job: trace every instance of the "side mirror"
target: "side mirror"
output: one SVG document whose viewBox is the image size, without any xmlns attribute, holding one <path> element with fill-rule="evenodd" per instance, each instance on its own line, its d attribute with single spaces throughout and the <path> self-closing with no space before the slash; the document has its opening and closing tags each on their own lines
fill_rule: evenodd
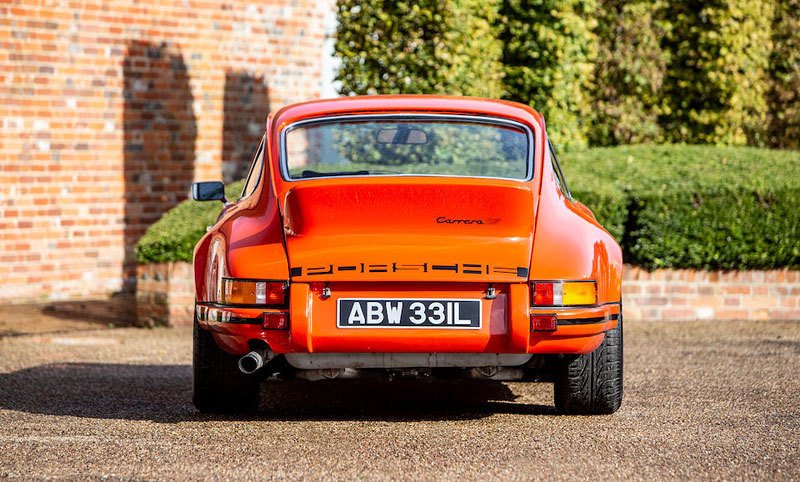
<svg viewBox="0 0 800 482">
<path fill-rule="evenodd" d="M 223 183 L 219 181 L 211 181 L 207 182 L 196 182 L 192 184 L 192 199 L 196 201 L 221 201 L 227 205 L 227 200 L 225 196 L 224 187 L 225 187 Z"/>
</svg>

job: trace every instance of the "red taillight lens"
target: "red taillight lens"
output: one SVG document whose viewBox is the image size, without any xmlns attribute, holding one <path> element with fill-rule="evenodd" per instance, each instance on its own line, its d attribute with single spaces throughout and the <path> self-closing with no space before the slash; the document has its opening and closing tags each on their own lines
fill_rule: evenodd
<svg viewBox="0 0 800 482">
<path fill-rule="evenodd" d="M 553 314 L 548 315 L 531 315 L 531 331 L 555 331 L 557 328 L 557 316 Z"/>
<path fill-rule="evenodd" d="M 554 305 L 554 287 L 553 283 L 535 283 L 533 286 L 533 306 L 550 306 Z"/>
<path fill-rule="evenodd" d="M 288 329 L 288 314 L 284 312 L 265 312 L 263 315 L 263 319 L 262 328 L 266 330 L 267 329 Z"/>
<path fill-rule="evenodd" d="M 284 282 L 256 282 L 256 296 L 259 300 L 261 296 L 261 291 L 263 294 L 264 304 L 275 305 L 284 305 L 286 301 L 287 284 Z"/>
</svg>

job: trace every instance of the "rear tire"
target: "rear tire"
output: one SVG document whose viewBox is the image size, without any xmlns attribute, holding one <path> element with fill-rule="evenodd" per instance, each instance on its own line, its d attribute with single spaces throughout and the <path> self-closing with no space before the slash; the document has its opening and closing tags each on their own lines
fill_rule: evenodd
<svg viewBox="0 0 800 482">
<path fill-rule="evenodd" d="M 577 356 L 563 362 L 557 367 L 554 388 L 555 407 L 561 413 L 578 415 L 611 414 L 619 409 L 623 398 L 623 328 L 621 313 L 617 326 L 606 333 L 604 340 L 598 348 L 589 354 Z"/>
<path fill-rule="evenodd" d="M 193 403 L 198 410 L 204 413 L 247 413 L 257 411 L 259 403 L 260 379 L 253 375 L 245 375 L 239 371 L 236 356 L 228 354 L 217 345 L 210 331 L 201 329 L 195 319 L 193 337 Z"/>
</svg>

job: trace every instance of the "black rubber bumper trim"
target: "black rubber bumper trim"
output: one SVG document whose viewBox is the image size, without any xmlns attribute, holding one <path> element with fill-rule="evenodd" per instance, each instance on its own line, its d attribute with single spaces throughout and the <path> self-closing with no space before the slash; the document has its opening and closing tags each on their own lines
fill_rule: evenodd
<svg viewBox="0 0 800 482">
<path fill-rule="evenodd" d="M 564 319 L 558 318 L 558 326 L 592 324 L 603 323 L 607 321 L 607 317 L 595 317 L 591 318 L 584 318 Z M 619 316 L 618 314 L 612 314 L 608 316 L 608 321 L 618 320 Z"/>
<path fill-rule="evenodd" d="M 578 308 L 587 309 L 600 308 L 608 306 L 615 306 L 613 305 L 621 306 L 621 302 L 605 302 L 603 303 L 587 305 L 567 305 L 569 306 L 561 305 L 540 305 L 532 306 L 532 308 L 537 309 L 549 309 Z"/>
</svg>

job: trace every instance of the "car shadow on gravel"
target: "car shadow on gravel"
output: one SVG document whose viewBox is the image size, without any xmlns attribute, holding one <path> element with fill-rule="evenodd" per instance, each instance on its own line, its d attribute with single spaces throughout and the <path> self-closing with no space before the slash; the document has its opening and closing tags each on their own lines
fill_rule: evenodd
<svg viewBox="0 0 800 482">
<path fill-rule="evenodd" d="M 398 421 L 422 421 L 478 419 L 500 413 L 511 414 L 555 415 L 554 407 L 515 403 L 515 396 L 507 386 L 499 382 L 463 380 L 452 381 L 424 380 L 350 380 L 319 382 L 266 382 L 262 384 L 262 405 L 258 413 L 245 416 L 204 415 L 196 411 L 191 403 L 191 367 L 187 365 L 153 365 L 74 363 L 42 365 L 0 375 L 0 408 L 35 414 L 107 419 L 145 420 L 163 423 L 211 420 L 237 420 Z"/>
</svg>

